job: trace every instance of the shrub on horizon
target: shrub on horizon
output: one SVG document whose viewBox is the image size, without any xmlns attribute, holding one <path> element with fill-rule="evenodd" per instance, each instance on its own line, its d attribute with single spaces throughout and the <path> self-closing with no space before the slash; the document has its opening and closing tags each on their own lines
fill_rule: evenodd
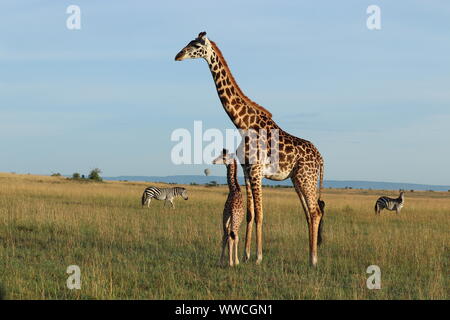
<svg viewBox="0 0 450 320">
<path fill-rule="evenodd" d="M 92 170 L 91 171 L 88 176 L 88 178 L 89 180 L 98 181 L 100 182 L 104 180 L 100 177 L 101 171 L 99 168 L 96 168 Z"/>
<path fill-rule="evenodd" d="M 77 180 L 81 179 L 81 175 L 79 173 L 75 172 L 74 174 L 73 172 L 72 179 Z"/>
</svg>

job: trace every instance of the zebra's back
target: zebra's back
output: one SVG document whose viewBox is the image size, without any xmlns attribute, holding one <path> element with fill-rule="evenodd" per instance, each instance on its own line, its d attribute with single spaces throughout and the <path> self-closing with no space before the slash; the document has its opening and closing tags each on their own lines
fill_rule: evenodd
<svg viewBox="0 0 450 320">
<path fill-rule="evenodd" d="M 150 186 L 144 190 L 144 195 L 145 193 L 146 198 L 154 198 L 158 200 L 165 200 L 167 193 L 167 188 L 160 188 L 152 186 Z"/>
<path fill-rule="evenodd" d="M 143 204 L 144 202 L 144 197 L 145 195 L 145 199 L 152 198 L 154 198 L 158 200 L 164 200 L 174 198 L 174 197 L 182 195 L 185 190 L 185 188 L 180 187 L 164 188 L 160 188 L 152 186 L 150 186 L 144 190 L 143 199 Z"/>
<path fill-rule="evenodd" d="M 403 207 L 403 203 L 402 199 L 400 199 L 396 198 L 396 199 L 383 196 L 378 199 L 376 203 L 376 207 L 378 207 L 381 211 L 381 209 L 385 209 L 393 211 L 394 210 L 400 209 Z"/>
</svg>

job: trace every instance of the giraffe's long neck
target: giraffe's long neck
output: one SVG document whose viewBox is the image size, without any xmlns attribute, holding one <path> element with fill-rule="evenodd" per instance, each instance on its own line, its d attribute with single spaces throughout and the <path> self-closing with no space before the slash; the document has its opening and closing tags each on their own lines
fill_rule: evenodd
<svg viewBox="0 0 450 320">
<path fill-rule="evenodd" d="M 229 187 L 229 191 L 232 192 L 239 192 L 240 188 L 239 183 L 237 177 L 237 163 L 235 159 L 234 158 L 232 163 L 226 165 L 227 169 L 227 182 Z"/>
<path fill-rule="evenodd" d="M 222 54 L 214 42 L 211 41 L 212 53 L 206 60 L 208 63 L 213 79 L 215 83 L 218 95 L 225 110 L 228 115 L 237 128 L 242 129 L 249 129 L 256 125 L 260 119 L 270 119 L 272 114 L 249 99 L 241 90 L 237 84 Z"/>
</svg>

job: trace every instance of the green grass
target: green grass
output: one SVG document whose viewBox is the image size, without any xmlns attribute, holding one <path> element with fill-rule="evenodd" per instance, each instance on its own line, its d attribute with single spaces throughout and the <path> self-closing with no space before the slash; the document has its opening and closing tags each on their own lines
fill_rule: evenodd
<svg viewBox="0 0 450 320">
<path fill-rule="evenodd" d="M 378 218 L 373 213 L 374 200 L 381 194 L 393 194 L 389 192 L 347 190 L 327 190 L 323 196 L 327 203 L 325 222 L 325 241 L 319 252 L 319 263 L 316 269 L 309 267 L 307 226 L 298 198 L 292 189 L 264 189 L 264 259 L 260 266 L 255 265 L 255 242 L 252 247 L 252 261 L 233 268 L 219 267 L 222 212 L 227 193 L 226 187 L 187 186 L 191 196 L 188 201 L 177 199 L 175 211 L 164 207 L 162 202 L 152 201 L 150 209 L 141 209 L 140 196 L 146 184 L 125 182 L 81 183 L 61 178 L 0 174 L 0 287 L 5 299 L 448 299 L 449 259 L 450 193 L 428 192 L 406 193 L 406 206 L 399 216 L 386 211 Z M 382 273 L 382 290 L 368 290 L 366 286 L 366 268 L 371 264 L 379 265 Z M 66 288 L 67 267 L 73 264 L 81 266 L 82 290 L 70 290 Z M 244 254 L 245 222 L 240 231 L 240 258 Z"/>
</svg>

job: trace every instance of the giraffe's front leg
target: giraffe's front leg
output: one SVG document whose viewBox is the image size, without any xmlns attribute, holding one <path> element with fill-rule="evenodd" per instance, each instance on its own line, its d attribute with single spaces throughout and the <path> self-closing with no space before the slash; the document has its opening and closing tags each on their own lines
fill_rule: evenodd
<svg viewBox="0 0 450 320">
<path fill-rule="evenodd" d="M 228 237 L 226 233 L 224 233 L 222 240 L 222 250 L 219 264 L 223 266 L 225 262 L 225 251 L 227 243 Z"/>
<path fill-rule="evenodd" d="M 229 266 L 232 267 L 234 266 L 234 262 L 233 255 L 234 244 L 233 240 L 229 235 L 227 238 L 228 247 L 229 261 Z"/>
<path fill-rule="evenodd" d="M 253 195 L 250 181 L 247 174 L 245 174 L 246 191 L 247 201 L 247 223 L 245 243 L 245 252 L 244 261 L 248 261 L 250 259 L 251 245 L 252 231 L 254 220 L 254 208 Z M 245 168 L 244 167 L 244 172 L 246 172 Z"/>
<path fill-rule="evenodd" d="M 238 234 L 235 235 L 234 244 L 235 247 L 234 250 L 235 255 L 234 260 L 235 260 L 234 263 L 236 265 L 240 264 L 239 263 L 238 252 L 238 248 L 239 238 Z"/>
<path fill-rule="evenodd" d="M 253 169 L 250 177 L 254 204 L 254 215 L 256 226 L 256 233 L 257 255 L 257 259 L 256 263 L 260 264 L 262 260 L 262 235 L 263 213 L 262 196 L 262 192 L 261 179 L 262 179 L 260 171 L 254 170 Z"/>
</svg>

